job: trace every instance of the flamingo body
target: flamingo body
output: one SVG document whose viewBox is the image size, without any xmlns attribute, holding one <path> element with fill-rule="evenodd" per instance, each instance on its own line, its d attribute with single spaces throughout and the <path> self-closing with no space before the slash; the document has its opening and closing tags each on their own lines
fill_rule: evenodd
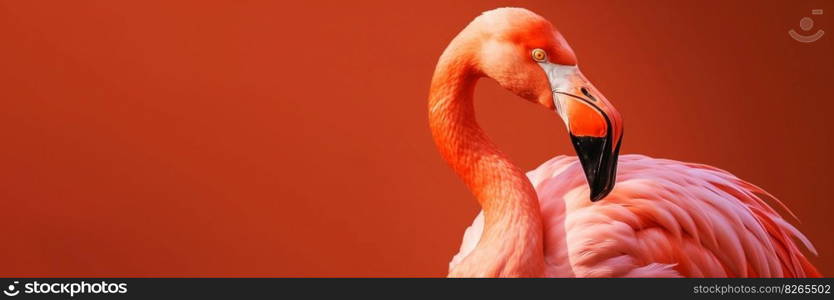
<svg viewBox="0 0 834 300">
<path fill-rule="evenodd" d="M 430 129 L 441 156 L 469 189 L 482 208 L 481 212 L 466 232 L 459 252 L 449 265 L 449 277 L 809 277 L 819 275 L 803 254 L 794 239 L 801 241 L 812 253 L 816 252 L 804 235 L 778 214 L 768 203 L 781 203 L 765 191 L 722 170 L 709 166 L 636 155 L 618 156 L 623 135 L 623 118 L 608 99 L 580 72 L 576 56 L 562 35 L 544 18 L 526 9 L 502 8 L 485 12 L 470 23 L 451 41 L 440 57 L 432 79 L 428 104 Z M 490 78 L 520 97 L 555 112 L 565 123 L 578 157 L 558 156 L 526 174 L 492 142 L 476 121 L 473 96 L 476 83 L 481 78 Z"/>
<path fill-rule="evenodd" d="M 538 194 L 544 230 L 545 277 L 803 277 L 820 275 L 802 254 L 792 238 L 797 238 L 812 251 L 816 252 L 806 237 L 773 210 L 764 200 L 780 203 L 766 192 L 722 170 L 704 165 L 687 163 L 638 155 L 622 155 L 620 159 L 615 189 L 602 202 L 588 202 L 589 189 L 583 177 L 581 167 L 575 156 L 557 156 L 526 174 Z M 466 231 L 460 250 L 450 263 L 450 270 L 474 249 L 482 234 L 484 221 L 482 212 Z"/>
</svg>

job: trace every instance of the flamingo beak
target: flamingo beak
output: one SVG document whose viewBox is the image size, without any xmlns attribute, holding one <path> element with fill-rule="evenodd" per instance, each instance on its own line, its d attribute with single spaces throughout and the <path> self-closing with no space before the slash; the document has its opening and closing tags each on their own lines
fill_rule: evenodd
<svg viewBox="0 0 834 300">
<path fill-rule="evenodd" d="M 602 94 L 598 92 L 588 80 L 581 74 L 576 66 L 559 65 L 547 62 L 539 62 L 540 66 L 545 70 L 552 90 L 554 108 L 566 124 L 575 150 L 582 166 L 590 189 L 590 200 L 594 202 L 602 199 L 609 194 L 615 185 L 617 164 L 622 135 L 622 121 L 620 115 Z"/>
</svg>

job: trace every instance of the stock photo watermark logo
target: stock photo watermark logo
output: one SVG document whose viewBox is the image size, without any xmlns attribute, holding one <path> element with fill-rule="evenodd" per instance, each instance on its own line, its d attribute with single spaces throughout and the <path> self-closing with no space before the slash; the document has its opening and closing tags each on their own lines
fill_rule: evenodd
<svg viewBox="0 0 834 300">
<path fill-rule="evenodd" d="M 11 296 L 9 297 L 17 296 L 21 290 L 17 289 L 17 284 L 19 284 L 19 281 L 14 281 L 13 284 L 8 285 L 8 287 L 2 292 L 7 296 Z"/>
<path fill-rule="evenodd" d="M 803 33 L 798 32 L 793 29 L 788 30 L 788 35 L 795 40 L 799 42 L 806 43 L 812 43 L 820 39 L 824 35 L 825 31 L 819 28 L 816 32 L 810 33 L 814 27 L 814 20 L 810 17 L 807 16 L 800 19 L 799 25 Z M 811 9 L 811 15 L 814 16 L 823 15 L 824 12 L 823 9 Z"/>
<path fill-rule="evenodd" d="M 72 298 L 80 294 L 127 294 L 127 283 L 109 283 L 105 281 L 97 282 L 87 282 L 85 281 L 68 283 L 64 282 L 60 283 L 56 282 L 43 282 L 35 281 L 22 283 L 23 289 L 19 288 L 20 281 L 16 281 L 8 285 L 2 292 L 9 297 L 14 297 L 20 294 L 42 294 L 65 295 Z"/>
</svg>

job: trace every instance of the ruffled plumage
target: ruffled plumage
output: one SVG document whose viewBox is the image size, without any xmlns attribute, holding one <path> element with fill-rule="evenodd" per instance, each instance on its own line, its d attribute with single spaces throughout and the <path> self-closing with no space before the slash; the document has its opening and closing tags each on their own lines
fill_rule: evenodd
<svg viewBox="0 0 834 300">
<path fill-rule="evenodd" d="M 722 170 L 709 166 L 648 157 L 641 155 L 624 155 L 620 157 L 615 189 L 604 199 L 595 203 L 588 200 L 589 191 L 577 157 L 557 156 L 527 174 L 538 195 L 544 229 L 546 276 L 556 277 L 812 277 L 820 275 L 803 255 L 794 239 L 798 239 L 812 253 L 817 253 L 806 237 L 776 212 L 767 202 L 785 206 L 765 191 Z M 483 229 L 483 216 L 481 212 L 466 231 L 460 251 L 450 263 L 450 268 L 461 261 L 477 244 Z"/>
</svg>

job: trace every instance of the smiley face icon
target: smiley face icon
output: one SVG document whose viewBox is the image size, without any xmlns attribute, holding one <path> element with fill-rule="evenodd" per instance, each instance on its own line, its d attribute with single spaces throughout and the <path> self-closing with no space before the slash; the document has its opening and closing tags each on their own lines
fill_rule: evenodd
<svg viewBox="0 0 834 300">
<path fill-rule="evenodd" d="M 20 290 L 16 289 L 16 285 L 19 283 L 18 281 L 14 281 L 14 283 L 9 285 L 8 285 L 7 289 L 3 291 L 4 295 L 12 297 L 15 296 L 19 294 Z"/>
<path fill-rule="evenodd" d="M 811 43 L 816 41 L 824 35 L 824 32 L 821 28 L 814 33 L 809 35 L 804 35 L 792 29 L 787 32 L 794 40 L 804 43 Z M 805 32 L 809 32 L 814 26 L 814 22 L 812 18 L 808 17 L 803 17 L 800 21 L 799 25 L 801 30 Z M 821 9 L 812 9 L 812 15 L 823 15 L 823 10 Z"/>
</svg>

